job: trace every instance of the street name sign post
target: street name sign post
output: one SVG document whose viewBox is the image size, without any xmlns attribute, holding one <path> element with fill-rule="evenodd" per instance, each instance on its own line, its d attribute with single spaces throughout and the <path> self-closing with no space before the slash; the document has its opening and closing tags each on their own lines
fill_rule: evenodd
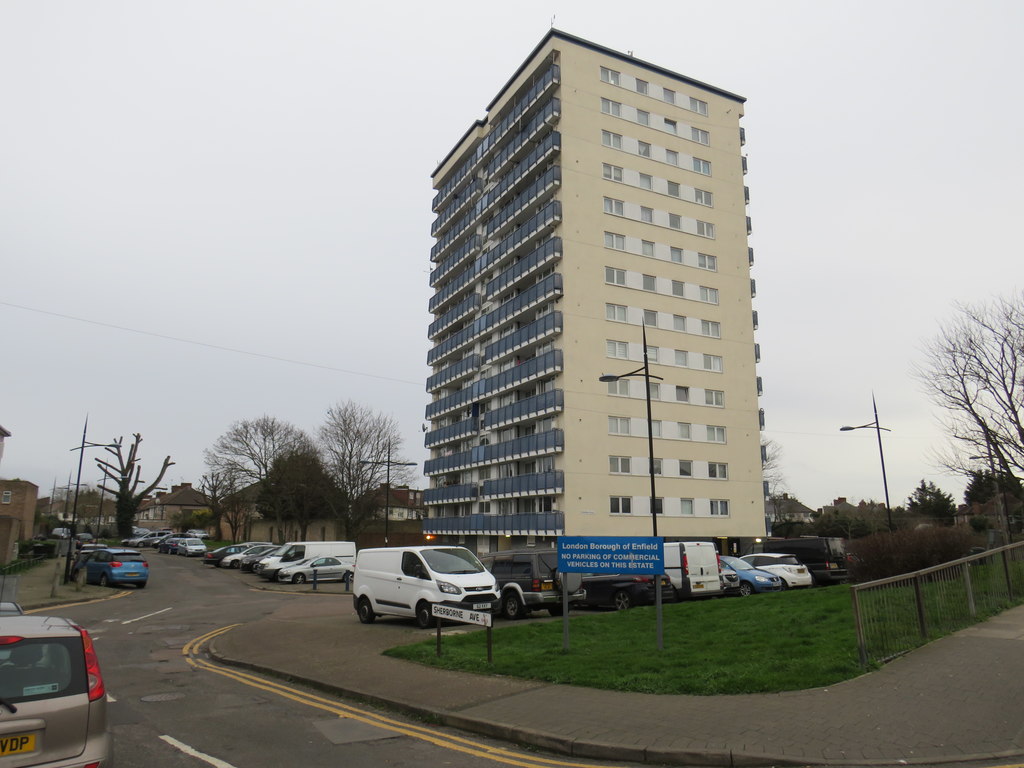
<svg viewBox="0 0 1024 768">
<path fill-rule="evenodd" d="M 434 603 L 431 608 L 432 613 L 436 621 L 436 656 L 441 657 L 441 627 L 442 619 L 462 623 L 473 624 L 485 627 L 486 631 L 487 659 L 488 663 L 492 663 L 492 613 L 463 609 Z"/>
</svg>

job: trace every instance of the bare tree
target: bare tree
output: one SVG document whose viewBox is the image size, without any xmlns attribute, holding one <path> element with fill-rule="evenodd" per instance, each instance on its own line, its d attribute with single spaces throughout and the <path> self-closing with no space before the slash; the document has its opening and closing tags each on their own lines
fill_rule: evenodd
<svg viewBox="0 0 1024 768">
<path fill-rule="evenodd" d="M 368 407 L 348 401 L 329 408 L 325 422 L 319 430 L 319 439 L 326 467 L 336 483 L 340 492 L 337 503 L 331 505 L 342 537 L 352 538 L 360 532 L 379 509 L 382 497 L 379 491 L 388 474 L 389 462 L 391 485 L 407 484 L 413 475 L 407 467 L 395 466 L 404 461 L 400 456 L 402 441 L 397 424 L 393 418 L 376 413 Z"/>
<path fill-rule="evenodd" d="M 939 459 L 944 466 L 968 474 L 970 469 L 967 456 L 991 456 L 997 473 L 1011 479 L 1024 470 L 1024 292 L 1009 298 L 998 298 L 986 305 L 957 305 L 957 315 L 926 348 L 926 362 L 914 372 L 935 404 L 945 409 L 944 423 L 953 442 L 953 450 Z M 1019 481 L 1013 482 L 1019 491 Z"/>
<path fill-rule="evenodd" d="M 168 455 L 164 460 L 160 471 L 156 479 L 142 490 L 137 489 L 142 485 L 139 446 L 142 441 L 141 435 L 135 432 L 133 441 L 126 456 L 123 452 L 123 436 L 112 441 L 113 446 L 105 447 L 105 451 L 111 455 L 111 460 L 96 459 L 97 465 L 105 476 L 113 482 L 115 487 L 111 490 L 115 500 L 115 514 L 118 536 L 127 537 L 131 535 L 134 520 L 142 501 L 160 484 L 168 468 L 174 464 Z"/>
<path fill-rule="evenodd" d="M 762 443 L 762 472 L 767 491 L 766 499 L 769 516 L 773 523 L 780 523 L 785 521 L 786 517 L 782 502 L 787 491 L 785 478 L 781 469 L 782 455 L 782 448 L 775 440 L 765 439 Z"/>
</svg>

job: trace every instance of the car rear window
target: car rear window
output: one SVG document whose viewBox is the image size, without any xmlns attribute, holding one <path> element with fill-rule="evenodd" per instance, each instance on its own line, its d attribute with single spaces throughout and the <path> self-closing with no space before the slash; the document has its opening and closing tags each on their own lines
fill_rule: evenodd
<svg viewBox="0 0 1024 768">
<path fill-rule="evenodd" d="M 81 639 L 76 637 L 56 638 L 25 638 L 13 643 L 3 641 L 8 638 L 0 635 L 0 698 L 11 703 L 42 700 L 87 693 L 87 679 Z"/>
<path fill-rule="evenodd" d="M 132 553 L 126 553 L 124 554 L 115 554 L 114 557 L 118 560 L 124 562 L 145 562 L 146 558 L 140 554 Z"/>
</svg>

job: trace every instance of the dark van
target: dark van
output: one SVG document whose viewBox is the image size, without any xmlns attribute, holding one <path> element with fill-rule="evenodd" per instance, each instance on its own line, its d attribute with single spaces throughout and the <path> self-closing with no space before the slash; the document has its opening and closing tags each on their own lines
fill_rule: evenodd
<svg viewBox="0 0 1024 768">
<path fill-rule="evenodd" d="M 810 570 L 816 585 L 824 585 L 841 583 L 847 581 L 848 575 L 845 543 L 843 539 L 831 537 L 802 537 L 791 539 L 770 539 L 765 541 L 762 548 L 764 552 L 791 554 L 798 558 Z"/>
</svg>

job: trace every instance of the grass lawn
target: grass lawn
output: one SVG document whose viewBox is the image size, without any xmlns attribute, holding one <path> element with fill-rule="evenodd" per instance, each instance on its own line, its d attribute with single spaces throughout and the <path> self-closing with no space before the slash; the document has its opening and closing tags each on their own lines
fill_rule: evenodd
<svg viewBox="0 0 1024 768">
<path fill-rule="evenodd" d="M 848 586 L 831 587 L 733 598 L 664 604 L 664 651 L 657 652 L 655 607 L 634 608 L 623 612 L 586 612 L 570 617 L 570 651 L 563 652 L 563 624 L 561 619 L 526 624 L 497 620 L 493 632 L 493 665 L 486 662 L 486 634 L 476 630 L 442 639 L 442 656 L 437 658 L 435 635 L 420 643 L 390 649 L 386 655 L 450 669 L 606 689 L 649 693 L 710 695 L 777 692 L 826 686 L 861 674 Z"/>
</svg>

